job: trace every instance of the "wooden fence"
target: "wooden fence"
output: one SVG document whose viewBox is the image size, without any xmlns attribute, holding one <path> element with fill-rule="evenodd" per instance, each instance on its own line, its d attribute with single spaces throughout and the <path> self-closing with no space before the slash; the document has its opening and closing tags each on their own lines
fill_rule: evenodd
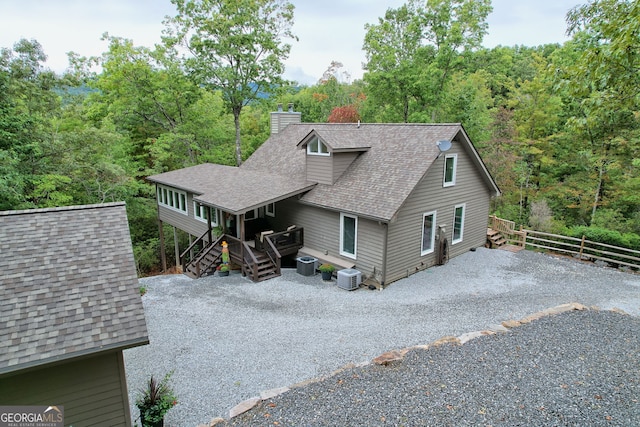
<svg viewBox="0 0 640 427">
<path fill-rule="evenodd" d="M 574 256 L 579 259 L 594 261 L 598 260 L 606 262 L 616 267 L 625 266 L 638 270 L 640 266 L 640 251 L 587 240 L 585 236 L 578 238 L 525 229 L 515 230 L 515 223 L 491 215 L 489 226 L 495 230 L 500 231 L 509 244 L 520 246 L 529 249 L 536 248 Z"/>
</svg>

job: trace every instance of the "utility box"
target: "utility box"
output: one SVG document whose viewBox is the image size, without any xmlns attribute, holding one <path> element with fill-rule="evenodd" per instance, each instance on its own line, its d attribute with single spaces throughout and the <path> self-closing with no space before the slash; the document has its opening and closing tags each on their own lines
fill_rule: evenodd
<svg viewBox="0 0 640 427">
<path fill-rule="evenodd" d="M 296 258 L 297 264 L 297 273 L 306 276 L 311 276 L 315 275 L 315 272 L 317 268 L 318 259 L 314 257 L 306 256 Z"/>
<path fill-rule="evenodd" d="M 360 271 L 353 269 L 344 269 L 337 272 L 337 285 L 341 288 L 347 290 L 353 290 L 357 289 L 362 281 L 362 276 Z"/>
</svg>

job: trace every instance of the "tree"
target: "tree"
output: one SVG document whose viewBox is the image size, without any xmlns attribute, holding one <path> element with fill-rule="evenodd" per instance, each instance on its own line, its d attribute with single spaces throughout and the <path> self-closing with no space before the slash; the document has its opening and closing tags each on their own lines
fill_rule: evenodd
<svg viewBox="0 0 640 427">
<path fill-rule="evenodd" d="M 404 122 L 437 120 L 443 89 L 453 74 L 463 63 L 462 59 L 465 52 L 478 48 L 487 30 L 486 18 L 492 9 L 490 0 L 412 0 L 397 9 L 389 9 L 377 25 L 367 25 L 364 47 L 367 57 L 365 80 L 369 85 L 370 94 L 394 112 L 396 117 Z"/>
<path fill-rule="evenodd" d="M 568 32 L 575 37 L 567 47 L 575 49 L 576 60 L 560 69 L 563 84 L 572 100 L 573 111 L 567 125 L 585 142 L 583 151 L 596 172 L 593 192 L 590 223 L 595 221 L 598 206 L 603 203 L 606 192 L 605 183 L 612 178 L 611 168 L 617 169 L 624 168 L 633 157 L 625 159 L 624 154 L 638 155 L 638 103 L 637 88 L 640 84 L 640 2 L 619 0 L 596 0 L 573 9 L 567 14 Z"/>
<path fill-rule="evenodd" d="M 236 165 L 242 164 L 240 117 L 243 107 L 274 87 L 283 83 L 281 76 L 284 70 L 283 61 L 288 57 L 291 46 L 282 41 L 286 38 L 296 39 L 292 32 L 294 6 L 286 0 L 172 0 L 178 13 L 175 17 L 165 20 L 166 30 L 163 39 L 167 46 L 174 47 L 179 45 L 187 49 L 188 55 L 183 58 L 186 68 L 191 71 L 197 82 L 209 90 L 220 90 L 226 105 L 233 114 L 236 134 L 235 147 Z"/>
<path fill-rule="evenodd" d="M 43 67 L 46 56 L 40 44 L 35 40 L 20 39 L 11 49 L 5 48 L 0 49 L 0 209 L 16 209 L 49 206 L 53 200 L 67 200 L 64 194 L 65 179 L 57 175 L 54 170 L 57 155 L 46 151 L 51 129 L 50 122 L 60 111 L 60 98 L 54 91 L 59 81 L 54 73 Z"/>
<path fill-rule="evenodd" d="M 415 85 L 418 75 L 417 52 L 421 45 L 421 29 L 416 18 L 415 1 L 396 9 L 387 9 L 384 18 L 379 18 L 377 25 L 365 24 L 366 33 L 363 48 L 366 54 L 367 61 L 364 66 L 365 72 L 364 79 L 368 85 L 367 90 L 370 96 L 387 112 L 379 121 L 397 121 L 408 122 L 410 111 L 411 100 L 415 97 Z"/>
</svg>

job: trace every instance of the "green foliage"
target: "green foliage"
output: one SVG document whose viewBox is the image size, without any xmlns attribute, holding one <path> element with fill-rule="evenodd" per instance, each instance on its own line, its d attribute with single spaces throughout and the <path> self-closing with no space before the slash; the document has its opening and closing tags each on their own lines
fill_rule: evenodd
<svg viewBox="0 0 640 427">
<path fill-rule="evenodd" d="M 136 398 L 135 403 L 140 411 L 140 416 L 143 427 L 156 425 L 158 422 L 162 421 L 166 413 L 177 404 L 176 396 L 168 383 L 173 372 L 170 372 L 159 382 L 152 376 L 144 389 L 141 390 Z"/>
<path fill-rule="evenodd" d="M 242 150 L 240 134 L 240 117 L 243 107 L 253 100 L 258 99 L 258 95 L 283 82 L 281 76 L 284 70 L 284 60 L 288 57 L 291 47 L 283 39 L 296 39 L 292 32 L 294 6 L 286 0 L 219 0 L 213 1 L 191 0 L 171 0 L 178 10 L 176 16 L 165 21 L 166 29 L 163 41 L 170 50 L 179 44 L 187 47 L 190 55 L 183 58 L 184 65 L 191 73 L 196 82 L 208 89 L 221 91 L 225 105 L 233 113 L 236 133 L 235 157 L 237 166 L 242 163 Z"/>
<path fill-rule="evenodd" d="M 319 271 L 323 273 L 332 273 L 334 272 L 336 268 L 331 264 L 325 263 L 326 264 L 321 264 L 318 268 Z"/>
<path fill-rule="evenodd" d="M 590 226 L 575 226 L 567 229 L 567 235 L 573 237 L 580 238 L 584 235 L 587 240 L 636 250 L 640 250 L 640 235 L 633 233 L 620 233 L 619 231 L 611 230 L 605 228 Z"/>
</svg>

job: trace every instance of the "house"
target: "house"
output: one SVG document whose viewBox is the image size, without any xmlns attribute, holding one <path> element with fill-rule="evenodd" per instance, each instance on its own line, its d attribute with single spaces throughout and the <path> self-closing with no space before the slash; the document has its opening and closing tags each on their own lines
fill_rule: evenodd
<svg viewBox="0 0 640 427">
<path fill-rule="evenodd" d="M 148 343 L 147 329 L 137 278 L 124 202 L 96 205 L 0 212 L 0 345 L 0 401 L 2 405 L 63 405 L 65 425 L 91 425 L 95 426 L 132 425 L 130 413 L 122 350 Z"/>
<path fill-rule="evenodd" d="M 490 199 L 499 194 L 499 190 L 462 126 L 458 124 L 322 124 L 301 123 L 299 113 L 280 109 L 272 114 L 272 135 L 239 167 L 204 164 L 152 176 L 147 179 L 156 184 L 159 220 L 198 238 L 176 258 L 182 258 L 186 273 L 196 277 L 209 273 L 219 260 L 219 234 L 226 233 L 222 238 L 231 241 L 229 248 L 243 272 L 256 281 L 279 274 L 282 236 L 296 232 L 293 249 L 288 245 L 288 254 L 312 256 L 341 268 L 357 268 L 368 281 L 382 286 L 469 250 L 485 244 Z"/>
</svg>

